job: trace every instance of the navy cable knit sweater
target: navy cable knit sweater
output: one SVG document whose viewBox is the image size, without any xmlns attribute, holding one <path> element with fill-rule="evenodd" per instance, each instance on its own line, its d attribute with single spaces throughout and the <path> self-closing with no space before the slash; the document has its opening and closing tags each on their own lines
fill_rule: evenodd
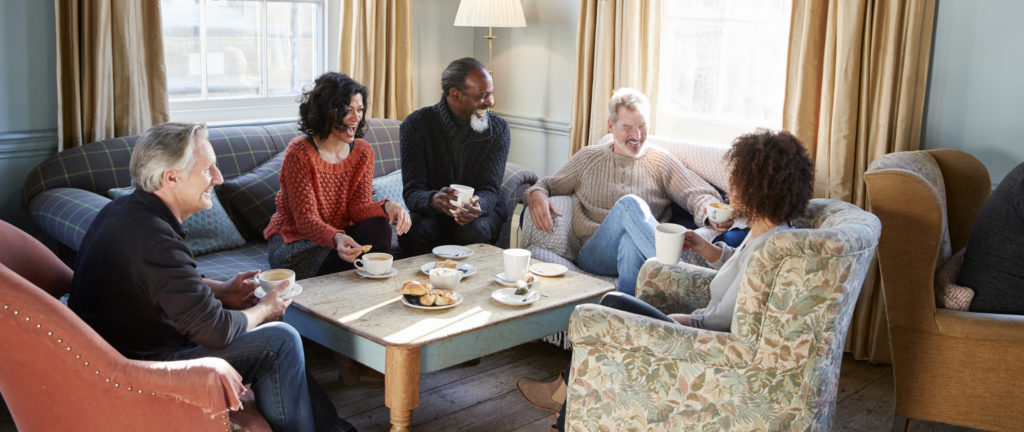
<svg viewBox="0 0 1024 432">
<path fill-rule="evenodd" d="M 400 148 L 403 182 L 403 198 L 410 211 L 428 215 L 437 214 L 436 210 L 429 207 L 430 198 L 437 191 L 454 183 L 472 186 L 480 199 L 481 215 L 495 213 L 503 219 L 507 217 L 507 210 L 499 193 L 510 145 L 510 136 L 507 122 L 496 115 L 489 113 L 489 129 L 483 133 L 461 130 L 469 127 L 456 122 L 443 96 L 438 104 L 420 109 L 407 116 L 400 126 Z M 458 143 L 452 141 L 461 137 L 465 141 Z M 456 154 L 456 148 L 462 151 Z"/>
</svg>

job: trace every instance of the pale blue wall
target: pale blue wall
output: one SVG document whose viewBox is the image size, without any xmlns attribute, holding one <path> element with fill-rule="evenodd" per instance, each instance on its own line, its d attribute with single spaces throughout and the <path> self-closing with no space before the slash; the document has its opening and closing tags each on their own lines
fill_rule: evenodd
<svg viewBox="0 0 1024 432">
<path fill-rule="evenodd" d="M 1024 2 L 1017 0 L 939 0 L 937 12 L 931 72 L 925 116 L 923 148 L 955 148 L 971 153 L 982 161 L 988 169 L 994 185 L 1003 179 L 1007 172 L 1024 160 L 1024 79 L 1024 27 L 1019 20 L 1024 14 Z"/>
<path fill-rule="evenodd" d="M 28 171 L 56 150 L 56 83 L 54 2 L 33 0 L 2 0 L 0 4 L 0 186 L 0 218 L 29 231 L 37 232 L 20 205 L 20 191 Z"/>
</svg>

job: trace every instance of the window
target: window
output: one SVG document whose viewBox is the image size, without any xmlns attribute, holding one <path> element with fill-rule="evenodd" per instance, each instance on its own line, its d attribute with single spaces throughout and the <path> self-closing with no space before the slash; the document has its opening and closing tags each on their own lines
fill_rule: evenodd
<svg viewBox="0 0 1024 432">
<path fill-rule="evenodd" d="M 168 90 L 172 119 L 177 121 L 226 122 L 248 122 L 274 119 L 295 118 L 298 113 L 296 99 L 303 89 L 325 70 L 324 0 L 161 0 L 162 27 Z"/>
<path fill-rule="evenodd" d="M 790 23 L 791 0 L 680 0 L 663 3 L 659 85 L 655 125 L 657 134 L 713 145 L 729 145 L 735 137 L 759 127 L 777 129 L 781 128 Z"/>
</svg>

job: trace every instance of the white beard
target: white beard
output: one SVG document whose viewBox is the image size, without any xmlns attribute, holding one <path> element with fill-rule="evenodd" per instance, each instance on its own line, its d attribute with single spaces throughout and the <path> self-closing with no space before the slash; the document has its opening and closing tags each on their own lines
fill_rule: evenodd
<svg viewBox="0 0 1024 432">
<path fill-rule="evenodd" d="M 474 112 L 470 117 L 470 125 L 473 130 L 478 133 L 483 133 L 487 131 L 489 127 L 489 113 L 485 113 L 482 117 L 478 117 Z"/>
</svg>

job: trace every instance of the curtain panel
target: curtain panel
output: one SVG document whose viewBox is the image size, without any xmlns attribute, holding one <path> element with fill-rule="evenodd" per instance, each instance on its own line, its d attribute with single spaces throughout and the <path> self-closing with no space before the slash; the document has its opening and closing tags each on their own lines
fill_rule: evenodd
<svg viewBox="0 0 1024 432">
<path fill-rule="evenodd" d="M 660 36 L 661 0 L 582 0 L 580 7 L 578 26 L 572 109 L 570 124 L 570 156 L 587 145 L 594 143 L 608 132 L 608 120 L 607 105 L 613 91 L 620 87 L 630 87 L 638 89 L 647 95 L 651 103 L 651 122 L 657 105 L 658 59 L 660 48 Z"/>
<path fill-rule="evenodd" d="M 58 151 L 98 140 L 141 133 L 154 124 L 166 122 L 169 116 L 159 2 L 128 0 L 54 0 L 57 38 Z"/>
<path fill-rule="evenodd" d="M 412 47 L 411 0 L 371 0 L 367 1 L 345 1 L 343 13 L 339 71 L 347 74 L 367 87 L 370 101 L 366 117 L 402 120 L 413 111 L 413 62 Z"/>
<path fill-rule="evenodd" d="M 793 133 L 806 145 L 815 164 L 814 196 L 843 200 L 865 208 L 866 202 L 863 172 L 875 158 L 891 152 L 919 149 L 936 0 L 794 0 L 782 128 Z M 845 347 L 857 358 L 884 363 L 890 362 L 888 334 L 876 263 L 865 281 Z"/>
</svg>

